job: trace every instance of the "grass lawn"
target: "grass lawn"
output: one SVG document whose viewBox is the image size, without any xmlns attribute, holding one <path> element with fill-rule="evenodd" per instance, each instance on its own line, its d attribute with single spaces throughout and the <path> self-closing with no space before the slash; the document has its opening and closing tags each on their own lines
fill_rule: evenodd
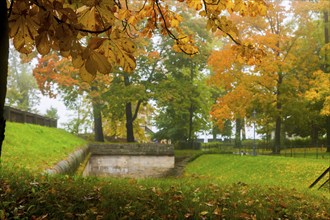
<svg viewBox="0 0 330 220">
<path fill-rule="evenodd" d="M 240 182 L 251 184 L 257 184 L 265 186 L 281 186 L 289 189 L 294 188 L 304 190 L 329 166 L 329 160 L 325 159 L 293 158 L 273 156 L 249 156 L 227 155 L 211 154 L 213 155 L 204 155 L 198 158 L 186 167 L 186 177 L 191 177 L 198 176 L 202 180 L 223 184 L 230 184 Z"/>
<path fill-rule="evenodd" d="M 326 189 L 320 191 L 307 189 L 308 185 L 329 165 L 329 161 L 312 159 L 263 156 L 251 157 L 253 156 L 221 155 L 217 154 L 203 155 L 187 165 L 184 176 L 179 178 L 140 179 L 114 178 L 102 178 L 61 175 L 49 176 L 40 175 L 38 171 L 64 158 L 78 146 L 86 143 L 61 130 L 47 128 L 31 125 L 23 125 L 8 123 L 6 140 L 2 164 L 0 168 L 0 220 L 7 219 L 322 219 L 326 220 L 330 219 L 329 211 L 330 207 L 329 193 Z M 194 158 L 202 151 L 176 151 L 176 155 L 187 156 L 193 154 Z M 26 168 L 21 170 L 16 167 Z"/>
<path fill-rule="evenodd" d="M 85 141 L 60 129 L 45 127 L 37 125 L 7 122 L 6 127 L 5 140 L 3 146 L 2 159 L 1 157 L 2 163 L 10 167 L 22 168 L 34 172 L 41 172 L 47 168 L 51 167 L 58 162 L 66 157 L 76 149 L 87 144 Z"/>
</svg>

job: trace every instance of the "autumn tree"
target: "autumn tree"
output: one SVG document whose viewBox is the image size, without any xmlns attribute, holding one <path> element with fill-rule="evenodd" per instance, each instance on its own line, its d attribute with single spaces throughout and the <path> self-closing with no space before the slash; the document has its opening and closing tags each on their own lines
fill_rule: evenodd
<svg viewBox="0 0 330 220">
<path fill-rule="evenodd" d="M 230 45 L 226 45 L 221 50 L 213 51 L 208 61 L 209 65 L 212 67 L 213 73 L 210 80 L 209 79 L 211 86 L 215 86 L 222 88 L 223 92 L 219 94 L 219 96 L 213 106 L 211 113 L 213 119 L 216 123 L 220 130 L 224 130 L 225 124 L 228 120 L 235 122 L 235 147 L 241 147 L 241 142 L 242 130 L 244 126 L 244 120 L 252 104 L 253 93 L 249 89 L 249 84 L 251 81 L 250 76 L 245 74 L 244 65 L 236 61 L 236 52 Z"/>
<path fill-rule="evenodd" d="M 329 56 L 329 45 L 330 41 L 329 30 L 330 26 L 329 19 L 329 14 L 330 2 L 325 0 L 309 1 L 306 0 L 300 10 L 306 13 L 312 14 L 315 18 L 316 22 L 322 24 L 321 31 L 321 37 L 319 37 L 319 41 L 321 44 L 321 48 L 318 52 L 320 59 L 319 66 L 319 70 L 313 73 L 312 79 L 310 83 L 312 85 L 306 93 L 306 98 L 314 108 L 316 104 L 319 104 L 318 113 L 322 116 L 322 120 L 325 122 L 325 126 L 327 137 L 326 146 L 327 144 L 327 152 L 330 152 L 330 117 L 329 84 L 330 61 Z"/>
<path fill-rule="evenodd" d="M 273 153 L 279 153 L 282 139 L 287 129 L 295 123 L 300 122 L 308 121 L 306 117 L 312 115 L 311 111 L 307 114 L 303 112 L 306 106 L 306 102 L 302 99 L 303 95 L 306 90 L 311 74 L 318 69 L 319 58 L 317 54 L 319 48 L 317 38 L 309 33 L 316 31 L 305 25 L 312 21 L 308 14 L 291 16 L 290 14 L 294 13 L 293 6 L 286 7 L 279 2 L 273 2 L 273 9 L 269 10 L 265 18 L 260 17 L 255 19 L 242 19 L 237 17 L 242 35 L 248 42 L 249 39 L 259 45 L 267 55 L 260 58 L 260 62 L 256 62 L 252 59 L 246 60 L 250 67 L 240 68 L 241 75 L 232 77 L 237 71 L 237 61 L 243 61 L 239 55 L 235 55 L 237 51 L 229 49 L 228 53 L 234 53 L 230 56 L 237 56 L 238 60 L 226 60 L 214 54 L 210 59 L 210 63 L 217 63 L 212 59 L 217 59 L 221 63 L 215 66 L 217 72 L 212 80 L 218 82 L 224 86 L 228 85 L 233 90 L 224 96 L 219 98 L 218 103 L 214 106 L 213 115 L 218 118 L 220 122 L 225 119 L 232 117 L 234 113 L 241 111 L 243 116 L 250 117 L 253 110 L 257 110 L 259 122 L 268 126 L 273 124 L 275 132 Z M 238 109 L 235 105 L 241 105 Z M 293 118 L 297 121 L 292 123 Z M 299 119 L 299 115 L 304 117 Z"/>
<path fill-rule="evenodd" d="M 84 123 L 88 114 L 80 114 L 82 107 L 88 109 L 89 104 L 91 105 L 94 125 L 94 137 L 95 141 L 104 141 L 104 137 L 102 127 L 102 106 L 104 103 L 101 99 L 102 94 L 108 90 L 112 77 L 109 75 L 98 75 L 94 81 L 90 83 L 84 82 L 79 76 L 78 70 L 74 67 L 69 59 L 62 57 L 55 53 L 51 53 L 38 59 L 38 63 L 36 67 L 33 71 L 33 73 L 36 79 L 41 92 L 51 98 L 60 95 L 63 100 L 67 108 L 78 111 L 78 116 L 74 119 L 73 123 L 69 123 L 70 130 L 78 134 L 80 125 Z M 99 84 L 96 82 L 104 82 Z"/>
<path fill-rule="evenodd" d="M 154 29 L 159 29 L 161 33 L 170 36 L 175 42 L 174 49 L 189 54 L 197 53 L 192 37 L 185 34 L 180 28 L 181 17 L 178 12 L 174 12 L 165 2 L 157 0 L 135 1 L 130 2 L 117 0 L 84 1 L 80 2 L 24 0 L 10 1 L 8 6 L 6 0 L 1 0 L 0 22 L 1 34 L 0 40 L 1 50 L 0 95 L 0 118 L 1 147 L 4 136 L 5 122 L 3 116 L 3 108 L 5 100 L 7 84 L 7 78 L 9 38 L 13 38 L 13 44 L 19 52 L 29 54 L 36 49 L 40 54 L 45 55 L 52 50 L 60 52 L 62 56 L 71 58 L 74 65 L 79 71 L 81 78 L 87 81 L 93 80 L 97 73 L 108 74 L 114 66 L 120 66 L 124 71 L 129 72 L 135 69 L 135 46 L 130 39 L 138 34 L 151 38 Z M 235 13 L 254 16 L 258 14 L 265 14 L 266 6 L 263 0 L 244 0 L 209 2 L 197 0 L 186 0 L 186 5 L 191 8 L 208 20 L 207 29 L 220 29 L 238 44 L 243 45 L 237 38 L 238 33 L 235 26 L 223 14 L 228 13 Z M 141 21 L 143 25 L 137 26 Z"/>
</svg>

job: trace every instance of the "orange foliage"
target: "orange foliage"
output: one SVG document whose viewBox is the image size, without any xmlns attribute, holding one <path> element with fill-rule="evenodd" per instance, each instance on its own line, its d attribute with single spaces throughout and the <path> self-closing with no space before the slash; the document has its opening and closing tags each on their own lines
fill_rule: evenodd
<svg viewBox="0 0 330 220">
<path fill-rule="evenodd" d="M 184 2 L 188 7 L 193 9 L 201 16 L 207 19 L 206 29 L 214 31 L 219 30 L 238 44 L 246 56 L 251 57 L 252 53 L 247 51 L 251 50 L 251 45 L 242 44 L 239 38 L 237 26 L 225 14 L 236 14 L 242 16 L 251 16 L 266 15 L 267 5 L 264 0 L 236 0 L 214 1 L 190 0 L 179 0 L 175 2 L 167 3 L 158 0 L 134 1 L 125 1 L 103 0 L 93 1 L 83 0 L 78 3 L 58 0 L 50 1 L 39 1 L 15 0 L 8 10 L 10 10 L 9 24 L 10 30 L 9 34 L 13 41 L 15 47 L 20 53 L 31 54 L 36 50 L 42 55 L 46 55 L 51 51 L 56 51 L 73 62 L 83 80 L 89 82 L 95 79 L 97 73 L 106 74 L 110 73 L 114 67 L 119 67 L 128 72 L 132 72 L 136 66 L 135 58 L 137 54 L 134 39 L 138 36 L 151 38 L 157 28 L 163 35 L 167 35 L 175 40 L 174 50 L 184 52 L 188 54 L 196 54 L 198 51 L 194 43 L 193 37 L 184 33 L 180 26 L 182 19 L 178 4 Z M 71 83 L 63 81 L 64 85 Z"/>
</svg>

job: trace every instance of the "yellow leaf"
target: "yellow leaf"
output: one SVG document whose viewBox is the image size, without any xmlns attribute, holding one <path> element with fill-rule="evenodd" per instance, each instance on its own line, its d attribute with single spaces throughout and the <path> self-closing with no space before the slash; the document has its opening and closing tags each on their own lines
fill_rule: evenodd
<svg viewBox="0 0 330 220">
<path fill-rule="evenodd" d="M 19 52 L 27 54 L 31 53 L 34 47 L 34 39 L 38 34 L 37 29 L 38 27 L 31 17 L 27 16 L 21 16 L 16 19 L 18 20 L 11 20 L 10 25 L 11 26 L 13 25 L 14 27 L 12 31 L 10 31 L 14 38 L 13 42 L 15 47 Z M 14 32 L 17 31 L 16 33 Z"/>
<path fill-rule="evenodd" d="M 107 74 L 111 72 L 112 68 L 111 64 L 110 64 L 105 56 L 97 52 L 93 52 L 91 55 L 91 57 L 93 61 L 94 62 L 98 72 L 102 73 L 103 74 Z"/>
<path fill-rule="evenodd" d="M 84 64 L 80 69 L 79 72 L 79 74 L 82 80 L 88 83 L 92 82 L 95 79 L 96 75 L 89 73 L 86 69 Z"/>
<path fill-rule="evenodd" d="M 206 27 L 207 31 L 210 31 L 212 28 L 214 24 L 213 20 L 208 20 L 207 22 L 207 26 Z"/>
<path fill-rule="evenodd" d="M 88 47 L 93 50 L 98 48 L 102 45 L 101 44 L 107 39 L 98 37 L 94 37 L 90 39 L 88 43 Z"/>
<path fill-rule="evenodd" d="M 83 63 L 84 65 L 84 61 L 80 55 L 79 55 L 74 58 L 72 58 L 72 63 L 75 68 L 79 68 L 82 67 Z"/>
<path fill-rule="evenodd" d="M 174 27 L 178 27 L 179 25 L 179 21 L 177 19 L 173 18 L 170 22 L 171 22 L 171 26 Z"/>
<path fill-rule="evenodd" d="M 136 51 L 136 47 L 134 43 L 130 40 L 128 38 L 124 38 L 122 41 L 121 45 L 122 45 L 123 50 L 129 53 L 132 53 Z"/>
<path fill-rule="evenodd" d="M 133 72 L 135 70 L 136 66 L 136 61 L 133 55 L 129 54 L 127 54 L 123 57 L 125 58 L 124 71 L 129 72 Z"/>
<path fill-rule="evenodd" d="M 104 21 L 109 25 L 110 25 L 114 24 L 115 20 L 115 17 L 112 9 L 114 8 L 113 5 L 114 1 L 107 1 L 113 4 L 111 5 L 106 5 L 102 4 L 98 7 L 97 5 L 97 9 L 101 16 L 103 21 Z M 106 1 L 101 1 L 104 2 Z"/>
<path fill-rule="evenodd" d="M 94 75 L 96 75 L 97 71 L 97 66 L 95 65 L 97 65 L 94 61 L 92 57 L 93 56 L 89 56 L 85 62 L 85 66 L 84 64 L 86 70 L 90 73 Z"/>
<path fill-rule="evenodd" d="M 42 32 L 41 34 L 37 36 L 35 41 L 36 45 L 36 47 L 38 51 L 41 55 L 45 55 L 49 53 L 50 49 L 50 42 L 48 37 L 48 33 L 46 32 Z"/>
<path fill-rule="evenodd" d="M 87 8 L 80 13 L 81 14 L 79 18 L 78 19 L 79 23 L 80 23 L 88 29 L 91 30 L 95 30 L 96 28 L 97 21 L 96 16 L 95 7 L 91 7 L 93 8 Z"/>
<path fill-rule="evenodd" d="M 132 24 L 132 25 L 136 24 L 137 19 L 136 16 L 130 16 L 127 22 L 129 23 L 127 24 Z"/>
<path fill-rule="evenodd" d="M 221 215 L 221 210 L 218 206 L 213 212 L 214 215 Z"/>
<path fill-rule="evenodd" d="M 70 56 L 70 51 L 62 50 L 61 49 L 60 53 L 63 57 L 67 57 Z"/>
<path fill-rule="evenodd" d="M 98 51 L 101 53 L 108 59 L 109 63 L 113 65 L 116 61 L 116 57 L 113 51 L 112 47 L 111 42 L 110 40 L 107 40 L 103 42 Z"/>
<path fill-rule="evenodd" d="M 204 216 L 208 214 L 208 211 L 203 211 L 199 214 L 203 216 Z"/>
<path fill-rule="evenodd" d="M 203 17 L 207 15 L 206 11 L 202 11 L 198 14 Z"/>
</svg>

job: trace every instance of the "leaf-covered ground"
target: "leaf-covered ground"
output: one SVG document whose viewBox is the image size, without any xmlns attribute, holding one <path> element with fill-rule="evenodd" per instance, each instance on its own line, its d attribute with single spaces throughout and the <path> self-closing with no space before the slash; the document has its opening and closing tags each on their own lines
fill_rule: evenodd
<svg viewBox="0 0 330 220">
<path fill-rule="evenodd" d="M 2 164 L 0 168 L 0 220 L 7 219 L 330 219 L 329 209 L 330 209 L 329 190 L 308 190 L 308 185 L 319 175 L 328 164 L 327 160 L 262 156 L 254 157 L 250 156 L 220 155 L 203 155 L 187 165 L 184 176 L 179 178 L 145 179 L 98 178 L 92 177 L 84 178 L 77 176 L 42 176 L 36 167 L 44 167 L 46 161 L 63 159 L 70 150 L 39 147 L 32 147 L 36 137 L 45 137 L 42 143 L 46 146 L 52 146 L 47 141 L 60 143 L 60 146 L 65 146 L 65 142 L 70 143 L 76 137 L 68 136 L 66 140 L 58 136 L 54 139 L 47 138 L 54 130 L 45 131 L 41 128 L 28 125 L 9 125 L 8 135 L 11 128 L 20 129 L 21 134 L 7 139 Z M 175 152 L 181 156 L 193 155 L 195 157 L 201 152 L 186 152 Z M 18 160 L 24 169 L 17 169 Z M 23 166 L 24 163 L 34 163 L 30 166 Z M 26 126 L 28 131 L 21 129 Z M 28 151 L 35 152 L 28 155 Z M 23 135 L 28 133 L 30 137 Z"/>
<path fill-rule="evenodd" d="M 297 190 L 288 189 L 283 187 L 265 187 L 261 185 L 240 183 L 225 185 L 201 182 L 196 178 L 147 180 L 117 179 L 102 179 L 61 176 L 53 177 L 34 177 L 26 173 L 14 173 L 8 171 L 0 173 L 0 219 L 23 219 L 101 219 L 329 219 L 329 202 L 326 197 L 312 194 L 307 194 Z"/>
</svg>

